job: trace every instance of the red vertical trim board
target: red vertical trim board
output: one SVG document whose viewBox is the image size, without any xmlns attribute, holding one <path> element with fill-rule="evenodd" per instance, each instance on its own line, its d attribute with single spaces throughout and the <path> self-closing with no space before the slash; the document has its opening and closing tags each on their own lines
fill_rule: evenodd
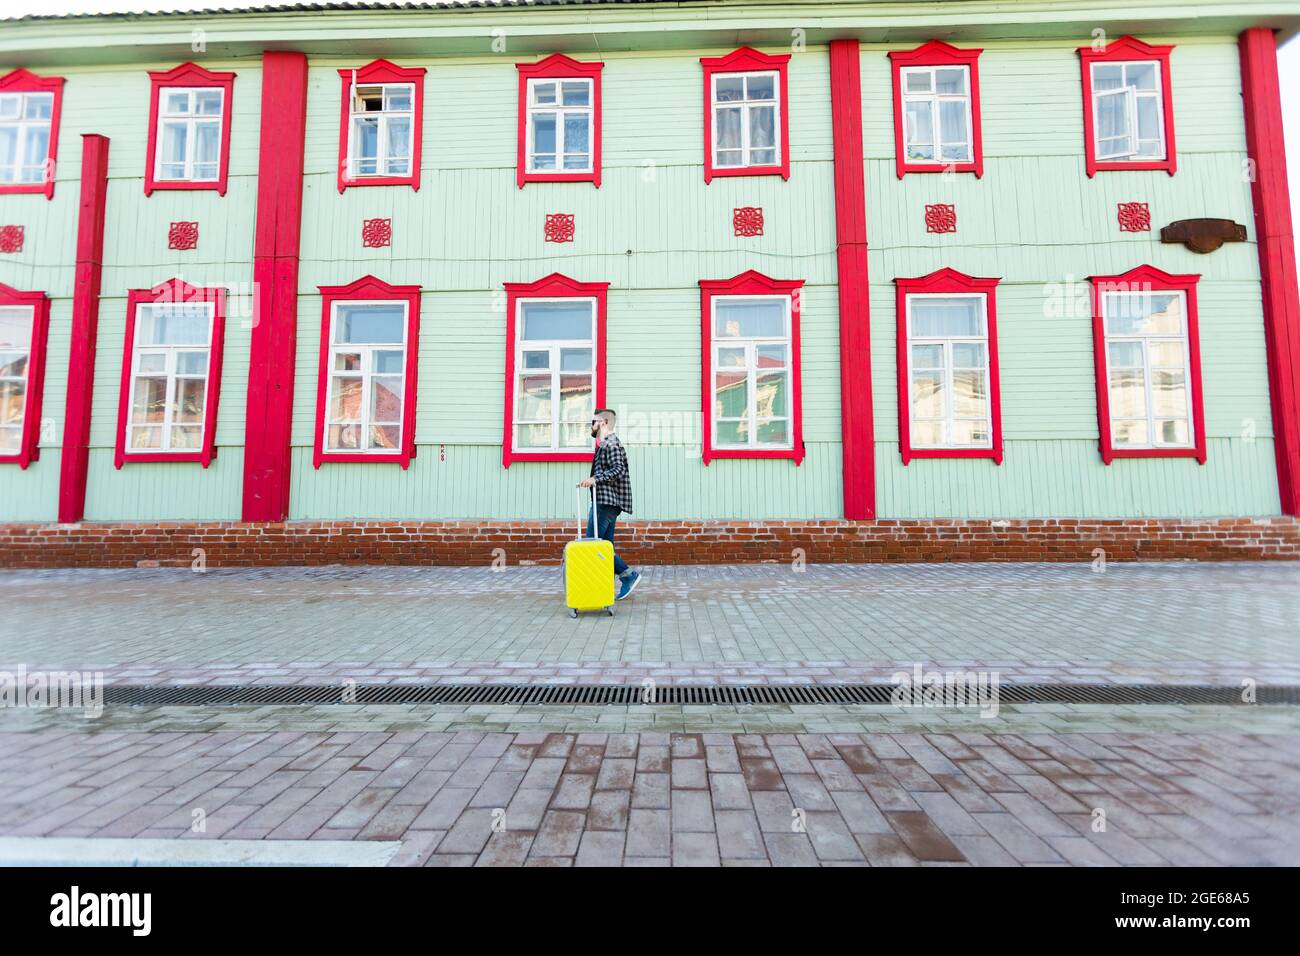
<svg viewBox="0 0 1300 956">
<path fill-rule="evenodd" d="M 246 521 L 282 521 L 288 516 L 294 363 L 296 343 L 298 263 L 301 222 L 307 74 L 306 55 L 296 52 L 265 52 L 263 70 L 257 204 L 254 255 L 253 327 L 251 332 L 246 420 L 242 519 Z"/>
<path fill-rule="evenodd" d="M 1253 160 L 1255 170 L 1252 191 L 1261 280 L 1276 463 L 1282 513 L 1300 515 L 1300 294 L 1298 290 L 1295 239 L 1290 209 L 1275 38 L 1271 29 L 1254 27 L 1242 33 L 1239 39 L 1248 156 Z"/>
<path fill-rule="evenodd" d="M 869 284 L 860 80 L 860 50 L 858 40 L 832 40 L 830 46 L 830 68 L 839 308 L 844 516 L 847 520 L 870 520 L 875 518 L 874 437 L 870 341 Z"/>
<path fill-rule="evenodd" d="M 109 139 L 101 134 L 83 134 L 81 180 L 71 334 L 60 474 L 58 517 L 59 523 L 77 523 L 84 517 L 88 469 L 88 458 L 105 216 Z"/>
</svg>

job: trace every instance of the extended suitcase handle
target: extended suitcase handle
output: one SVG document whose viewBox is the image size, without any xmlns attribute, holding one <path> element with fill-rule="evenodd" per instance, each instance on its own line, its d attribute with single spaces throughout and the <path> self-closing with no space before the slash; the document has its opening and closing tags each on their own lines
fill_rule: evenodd
<svg viewBox="0 0 1300 956">
<path fill-rule="evenodd" d="M 593 539 L 599 537 L 598 532 L 598 525 L 596 491 L 594 483 L 591 488 L 591 499 L 592 511 L 591 515 L 592 535 Z M 585 536 L 585 520 L 581 513 L 582 503 L 582 488 L 578 485 L 578 540 L 583 540 Z"/>
</svg>

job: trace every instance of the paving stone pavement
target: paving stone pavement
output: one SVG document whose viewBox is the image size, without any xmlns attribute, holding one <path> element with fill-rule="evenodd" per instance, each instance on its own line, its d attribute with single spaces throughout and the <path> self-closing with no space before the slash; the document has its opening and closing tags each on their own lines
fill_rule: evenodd
<svg viewBox="0 0 1300 956">
<path fill-rule="evenodd" d="M 6 632 L 0 639 L 0 668 L 101 670 L 109 681 L 144 683 L 309 683 L 349 678 L 362 682 L 639 682 L 646 677 L 681 683 L 881 680 L 916 663 L 997 670 L 1004 680 L 1136 683 L 1238 683 L 1246 677 L 1265 683 L 1300 684 L 1300 563 L 1109 563 L 1101 574 L 1089 564 L 810 565 L 801 573 L 783 565 L 650 567 L 636 597 L 619 605 L 614 619 L 594 614 L 570 621 L 562 604 L 558 569 L 550 567 L 468 568 L 350 567 L 186 570 L 169 569 L 0 572 L 0 604 L 6 608 Z"/>
<path fill-rule="evenodd" d="M 850 734 L 355 732 L 0 733 L 0 835 L 38 837 L 300 840 L 401 840 L 391 865 L 457 866 L 1182 865 L 1300 865 L 1300 736 L 944 733 Z"/>
<path fill-rule="evenodd" d="M 113 731 L 151 732 L 354 731 L 386 732 L 433 731 L 612 733 L 664 732 L 695 733 L 828 733 L 832 732 L 1021 734 L 1026 733 L 1128 733 L 1300 735 L 1300 706 L 1071 704 L 1042 702 L 1001 704 L 995 715 L 982 714 L 978 708 L 908 707 L 885 705 L 374 705 L 107 706 L 99 717 L 89 718 L 77 708 L 13 708 L 0 711 L 0 732 L 67 731 L 102 733 Z"/>
<path fill-rule="evenodd" d="M 995 718 L 972 709 L 862 705 L 402 705 L 111 707 L 94 720 L 68 708 L 0 708 L 0 837 L 402 841 L 392 865 L 1300 865 L 1300 707 L 1002 704 Z M 1300 683 L 1300 564 L 1111 564 L 1099 575 L 1089 565 L 809 566 L 802 574 L 780 565 L 646 568 L 646 582 L 614 618 L 565 616 L 555 568 L 357 568 L 0 572 L 0 669 L 102 671 L 111 683 L 494 682 L 668 683 L 884 681 L 913 665 L 997 671 L 1002 681 L 1117 683 Z"/>
</svg>

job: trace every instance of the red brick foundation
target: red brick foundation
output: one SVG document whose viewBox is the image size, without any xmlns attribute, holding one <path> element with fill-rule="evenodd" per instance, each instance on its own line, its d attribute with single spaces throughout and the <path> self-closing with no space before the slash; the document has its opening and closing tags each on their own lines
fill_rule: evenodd
<svg viewBox="0 0 1300 956">
<path fill-rule="evenodd" d="M 1104 548 L 1107 560 L 1185 560 L 1300 559 L 1300 520 L 1293 517 L 1257 519 L 1159 520 L 1034 519 L 996 522 L 987 520 L 774 521 L 633 521 L 619 525 L 619 552 L 630 562 L 652 564 L 789 562 L 801 548 L 806 562 L 1090 561 L 1096 548 Z M 195 522 L 43 524 L 0 525 L 0 568 L 190 566 L 200 548 L 208 567 L 343 564 L 490 565 L 498 548 L 505 563 L 557 563 L 574 527 L 561 522 L 448 521 L 306 521 L 281 523 Z"/>
</svg>

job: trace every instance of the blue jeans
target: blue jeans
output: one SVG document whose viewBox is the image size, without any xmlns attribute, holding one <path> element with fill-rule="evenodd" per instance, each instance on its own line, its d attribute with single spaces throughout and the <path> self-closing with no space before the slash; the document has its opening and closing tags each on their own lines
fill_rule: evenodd
<svg viewBox="0 0 1300 956">
<path fill-rule="evenodd" d="M 616 521 L 621 512 L 619 508 L 612 506 L 607 506 L 598 509 L 598 532 L 593 534 L 591 509 L 589 509 L 587 528 L 587 538 L 599 537 L 613 544 L 614 542 Z M 628 566 L 616 553 L 614 559 L 614 572 L 617 576 L 621 576 L 628 570 Z"/>
</svg>

